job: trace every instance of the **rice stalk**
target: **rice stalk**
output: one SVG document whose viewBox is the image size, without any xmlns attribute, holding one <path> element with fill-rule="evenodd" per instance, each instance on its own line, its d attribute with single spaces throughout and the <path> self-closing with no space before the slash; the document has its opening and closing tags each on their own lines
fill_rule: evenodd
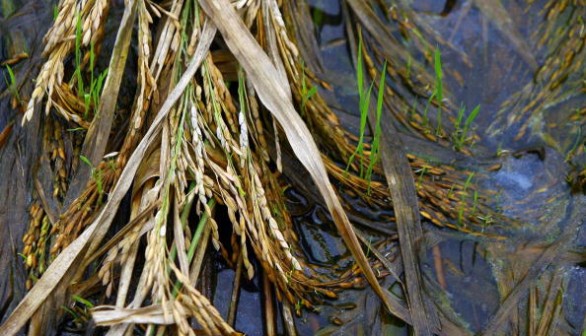
<svg viewBox="0 0 586 336">
<path fill-rule="evenodd" d="M 65 0 L 60 3 L 57 17 L 53 26 L 47 33 L 44 40 L 45 46 L 43 54 L 48 59 L 43 65 L 35 81 L 34 89 L 22 120 L 23 124 L 31 119 L 36 105 L 46 96 L 48 100 L 45 106 L 45 113 L 48 114 L 53 104 L 52 96 L 56 86 L 62 84 L 64 75 L 64 64 L 66 57 L 74 50 L 76 40 L 71 38 L 75 33 L 77 18 L 82 25 L 82 47 L 89 47 L 91 43 L 95 44 L 101 36 L 100 32 L 108 10 L 109 0 L 82 1 L 79 5 L 77 0 Z M 65 119 L 69 120 L 67 113 L 62 115 Z M 80 5 L 84 6 L 79 10 Z"/>
<path fill-rule="evenodd" d="M 44 103 L 52 121 L 47 128 L 55 133 L 47 138 L 49 154 L 57 172 L 54 182 L 57 200 L 74 199 L 62 209 L 52 210 L 41 191 L 30 209 L 32 224 L 25 238 L 25 262 L 44 275 L 30 291 L 43 300 L 61 280 L 82 281 L 84 272 L 92 273 L 102 282 L 107 298 L 115 307 L 98 307 L 91 311 L 98 324 L 111 326 L 111 334 L 123 334 L 139 323 L 150 332 L 187 334 L 236 334 L 211 304 L 204 289 L 200 290 L 202 263 L 209 242 L 230 266 L 237 265 L 248 279 L 260 272 L 272 282 L 264 288 L 284 303 L 290 331 L 293 306 L 299 311 L 337 296 L 338 289 L 364 286 L 364 275 L 392 313 L 420 329 L 426 301 L 418 305 L 410 298 L 408 307 L 378 285 L 379 262 L 372 266 L 356 239 L 344 209 L 329 181 L 334 178 L 345 191 L 375 205 L 400 207 L 400 197 L 393 197 L 383 179 L 385 168 L 379 164 L 384 145 L 382 123 L 384 110 L 390 111 L 396 122 L 415 132 L 414 141 L 432 138 L 442 166 L 433 165 L 419 152 L 406 154 L 402 159 L 403 176 L 417 176 L 416 194 L 420 201 L 408 204 L 422 217 L 437 225 L 480 236 L 490 220 L 511 224 L 484 205 L 487 196 L 479 195 L 471 180 L 463 182 L 474 173 L 452 165 L 455 159 L 466 158 L 467 153 L 452 154 L 447 131 L 425 132 L 421 106 L 410 116 L 405 114 L 413 97 L 429 100 L 433 77 L 421 70 L 425 67 L 399 46 L 399 41 L 378 21 L 366 22 L 372 15 L 373 3 L 347 2 L 363 25 L 364 37 L 362 82 L 378 79 L 378 98 L 371 145 L 347 132 L 316 87 L 329 87 L 303 60 L 298 46 L 302 29 L 294 26 L 293 2 L 243 0 L 223 3 L 230 21 L 212 14 L 214 2 L 202 1 L 207 11 L 201 11 L 197 0 L 176 0 L 160 4 L 145 0 L 127 3 L 135 6 L 136 16 L 128 16 L 128 27 L 137 26 L 137 86 L 129 116 L 112 107 L 113 114 L 129 123 L 99 128 L 108 137 L 112 130 L 124 134 L 120 141 L 104 140 L 104 147 L 76 144 L 77 155 L 61 150 L 66 146 L 58 140 L 65 127 L 91 129 L 98 121 L 81 118 L 87 108 L 79 98 L 78 82 L 63 77 L 64 60 L 74 52 L 77 34 L 78 67 L 93 66 L 91 49 L 98 46 L 106 10 L 104 1 L 85 1 L 85 8 L 76 13 L 75 2 L 63 1 L 54 27 L 55 36 L 45 64 L 23 121 L 31 119 L 35 105 Z M 294 159 L 284 141 L 286 137 L 302 164 L 310 173 L 336 223 L 359 265 L 327 276 L 307 261 L 300 248 L 283 193 L 288 166 Z M 89 152 L 96 154 L 78 169 L 100 171 L 100 178 L 84 179 L 79 193 L 69 191 L 66 161 Z M 41 304 L 27 297 L 1 331 L 18 330 Z M 121 227 L 111 228 L 113 239 L 104 240 L 123 198 L 128 192 L 130 220 Z M 457 115 L 449 102 L 439 98 L 443 121 L 457 120 L 456 126 L 471 132 L 469 120 Z M 421 51 L 428 63 L 432 56 L 420 49 L 431 44 L 421 32 L 413 32 L 419 38 L 410 48 Z M 356 142 L 363 143 L 362 163 L 341 167 L 356 151 Z M 414 91 L 387 86 L 385 77 L 410 83 Z M 224 39 L 209 49 L 215 30 L 210 20 L 221 27 Z M 116 147 L 117 155 L 104 157 L 106 145 Z M 368 243 L 366 247 L 382 261 L 385 256 Z M 110 69 L 108 76 L 119 76 L 128 69 Z M 364 166 L 373 180 L 362 178 L 360 171 Z M 219 212 L 226 212 L 227 221 L 216 221 Z M 235 57 L 226 50 L 214 50 L 226 43 Z M 238 28 L 230 30 L 229 24 L 242 20 Z M 53 262 L 45 272 L 45 260 L 54 258 Z M 241 38 L 246 41 L 246 49 L 236 41 Z M 440 90 L 439 97 L 449 96 L 449 92 Z M 80 21 L 63 21 L 76 15 Z M 302 122 L 294 108 L 301 109 Z M 227 62 L 233 72 L 223 69 Z M 137 262 L 143 254 L 146 263 Z M 428 329 L 437 331 L 432 322 Z M 363 94 L 363 107 L 368 107 Z"/>
</svg>

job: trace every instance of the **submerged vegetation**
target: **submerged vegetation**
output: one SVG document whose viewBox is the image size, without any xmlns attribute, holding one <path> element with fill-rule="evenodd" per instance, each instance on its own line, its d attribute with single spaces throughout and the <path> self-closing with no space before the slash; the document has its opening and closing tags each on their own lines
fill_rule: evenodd
<svg viewBox="0 0 586 336">
<path fill-rule="evenodd" d="M 369 334 L 389 332 L 402 322 L 417 335 L 488 335 L 518 331 L 530 335 L 581 333 L 584 317 L 571 310 L 582 291 L 574 288 L 571 268 L 586 259 L 577 230 L 583 228 L 585 167 L 584 138 L 584 6 L 578 1 L 528 1 L 508 6 L 469 0 L 434 15 L 409 1 L 339 1 L 339 21 L 318 8 L 322 1 L 134 0 L 63 0 L 46 12 L 54 17 L 41 49 L 24 62 L 16 52 L 4 61 L 5 95 L 17 101 L 0 136 L 0 153 L 27 153 L 27 171 L 10 168 L 26 179 L 28 226 L 2 253 L 15 254 L 8 278 L 21 277 L 28 294 L 2 294 L 0 334 L 14 334 L 26 326 L 31 333 L 102 328 L 112 334 L 237 335 L 242 331 L 236 322 L 244 304 L 238 302 L 245 286 L 261 291 L 264 334 L 336 333 L 340 327 Z M 502 50 L 476 52 L 462 47 L 459 24 L 479 24 L 467 16 L 472 7 L 510 44 Z M 321 58 L 328 48 L 349 53 L 354 69 L 349 82 Z M 465 281 L 463 245 L 473 243 L 472 264 L 485 267 L 477 289 Z M 501 61 L 506 63 L 517 86 L 490 88 L 491 71 L 504 78 Z M 233 271 L 231 288 L 213 288 L 218 263 Z M 567 177 L 549 179 L 550 156 L 566 158 Z M 344 39 L 321 43 L 321 27 L 337 21 Z M 526 18 L 528 36 L 522 36 L 508 11 L 538 14 L 540 20 Z M 352 104 L 339 104 L 341 88 L 352 87 Z M 545 203 L 543 212 L 516 212 L 518 207 L 538 208 L 530 201 Z M 460 266 L 455 265 L 453 244 L 460 245 Z M 501 155 L 494 155 L 493 143 L 507 144 Z M 450 20 L 450 35 L 434 22 Z M 36 78 L 23 65 L 39 63 Z M 471 316 L 466 303 L 483 312 Z M 310 312 L 330 316 L 313 321 Z M 222 289 L 231 299 L 219 302 Z M 490 75 L 475 72 L 484 65 Z M 478 89 L 472 98 L 462 93 Z M 370 286 L 371 291 L 348 292 Z"/>
</svg>

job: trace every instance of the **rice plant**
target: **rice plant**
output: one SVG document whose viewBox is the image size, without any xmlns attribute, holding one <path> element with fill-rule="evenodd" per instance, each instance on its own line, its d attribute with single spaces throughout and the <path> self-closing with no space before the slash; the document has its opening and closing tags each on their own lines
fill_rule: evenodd
<svg viewBox="0 0 586 336">
<path fill-rule="evenodd" d="M 429 127 L 429 116 L 428 114 L 430 107 L 434 102 L 437 107 L 436 124 L 435 134 L 440 137 L 441 133 L 443 98 L 443 74 L 440 49 L 436 48 L 434 52 L 434 87 L 432 93 L 428 99 L 426 106 L 423 113 L 423 119 L 425 127 Z"/>
<path fill-rule="evenodd" d="M 108 70 L 106 69 L 96 77 L 95 74 L 95 67 L 96 57 L 94 47 L 94 42 L 90 43 L 89 58 L 89 71 L 90 79 L 89 84 L 87 87 L 84 81 L 83 71 L 83 53 L 82 46 L 83 32 L 82 21 L 78 12 L 76 20 L 75 35 L 75 58 L 74 56 L 75 70 L 72 78 L 76 81 L 77 87 L 77 97 L 82 100 L 84 105 L 84 119 L 88 119 L 90 110 L 93 107 L 96 111 L 100 100 L 100 96 L 102 89 Z"/>
<path fill-rule="evenodd" d="M 376 108 L 376 117 L 373 136 L 368 157 L 368 165 L 365 161 L 365 149 L 366 143 L 365 136 L 368 123 L 368 116 L 370 105 L 370 98 L 374 84 L 374 81 L 365 90 L 365 82 L 364 65 L 362 57 L 363 44 L 361 36 L 359 34 L 358 52 L 356 66 L 356 73 L 359 102 L 360 119 L 359 132 L 359 139 L 355 150 L 348 160 L 346 171 L 347 171 L 357 155 L 360 157 L 359 171 L 360 177 L 364 178 L 368 184 L 367 193 L 370 193 L 370 184 L 372 177 L 372 173 L 380 155 L 379 151 L 381 131 L 380 123 L 382 114 L 386 77 L 387 64 L 386 60 L 382 67 L 378 89 Z"/>
<path fill-rule="evenodd" d="M 465 108 L 461 107 L 458 112 L 457 118 L 455 122 L 455 129 L 451 136 L 452 140 L 453 146 L 456 151 L 461 151 L 464 146 L 470 141 L 469 134 L 470 129 L 472 124 L 477 117 L 480 111 L 480 105 L 477 105 L 468 115 L 464 120 Z"/>
<path fill-rule="evenodd" d="M 21 98 L 19 93 L 18 90 L 17 82 L 15 74 L 9 64 L 5 65 L 8 74 L 8 78 L 5 73 L 4 75 L 5 81 L 7 85 L 8 90 L 12 96 L 18 103 L 19 105 L 21 102 Z"/>
<path fill-rule="evenodd" d="M 310 88 L 308 88 L 306 75 L 305 74 L 305 68 L 304 64 L 302 64 L 302 68 L 301 95 L 301 114 L 304 115 L 306 110 L 306 105 L 309 100 L 317 93 L 317 87 L 313 86 Z"/>
<path fill-rule="evenodd" d="M 357 85 L 359 100 L 360 121 L 359 128 L 359 139 L 355 150 L 348 160 L 346 171 L 350 168 L 357 154 L 360 158 L 360 176 L 364 177 L 364 157 L 365 135 L 368 117 L 368 111 L 370 103 L 370 95 L 373 87 L 372 83 L 365 91 L 364 80 L 364 66 L 362 56 L 363 45 L 361 36 L 359 34 L 359 40 L 357 54 L 356 71 Z"/>
<path fill-rule="evenodd" d="M 368 166 L 365 178 L 369 182 L 368 185 L 367 193 L 370 193 L 370 183 L 374 167 L 378 161 L 380 156 L 380 150 L 379 152 L 381 133 L 381 120 L 385 87 L 386 79 L 386 74 L 387 64 L 385 60 L 381 73 L 378 89 L 376 111 L 376 117 L 374 130 L 374 134 L 371 146 L 369 165 Z"/>
</svg>

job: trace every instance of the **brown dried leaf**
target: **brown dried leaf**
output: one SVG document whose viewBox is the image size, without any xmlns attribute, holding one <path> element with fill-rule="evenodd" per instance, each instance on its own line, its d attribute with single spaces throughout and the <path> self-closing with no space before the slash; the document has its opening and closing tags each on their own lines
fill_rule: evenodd
<svg viewBox="0 0 586 336">
<path fill-rule="evenodd" d="M 113 306 L 101 306 L 97 307 L 92 310 L 92 316 L 97 326 L 109 326 L 124 323 L 158 324 L 161 325 L 170 325 L 175 323 L 173 315 L 168 313 L 172 308 L 172 302 L 167 302 L 167 308 L 165 309 L 160 305 L 154 305 L 133 309 L 124 308 Z"/>
</svg>

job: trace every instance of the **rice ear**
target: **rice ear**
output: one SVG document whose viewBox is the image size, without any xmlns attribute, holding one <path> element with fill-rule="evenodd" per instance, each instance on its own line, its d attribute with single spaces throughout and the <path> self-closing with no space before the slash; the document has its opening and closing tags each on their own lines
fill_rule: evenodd
<svg viewBox="0 0 586 336">
<path fill-rule="evenodd" d="M 228 47 L 245 70 L 260 99 L 284 129 L 287 138 L 297 157 L 310 174 L 323 197 L 339 232 L 374 290 L 385 304 L 388 310 L 409 321 L 409 318 L 400 314 L 392 303 L 387 292 L 382 289 L 361 248 L 358 240 L 335 192 L 330 182 L 319 151 L 309 130 L 295 109 L 288 93 L 277 78 L 278 71 L 227 0 L 202 0 L 200 4 L 210 19 L 214 22 L 221 33 Z"/>
</svg>

